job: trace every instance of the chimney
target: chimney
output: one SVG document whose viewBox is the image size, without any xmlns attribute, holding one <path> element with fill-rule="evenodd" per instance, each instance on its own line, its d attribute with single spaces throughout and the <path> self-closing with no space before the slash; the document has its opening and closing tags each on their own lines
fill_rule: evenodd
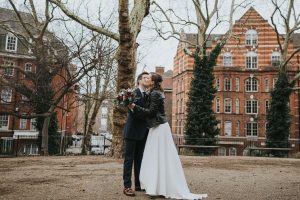
<svg viewBox="0 0 300 200">
<path fill-rule="evenodd" d="M 161 66 L 157 66 L 155 69 L 155 73 L 156 73 L 162 76 L 164 74 L 164 70 L 165 68 Z"/>
</svg>

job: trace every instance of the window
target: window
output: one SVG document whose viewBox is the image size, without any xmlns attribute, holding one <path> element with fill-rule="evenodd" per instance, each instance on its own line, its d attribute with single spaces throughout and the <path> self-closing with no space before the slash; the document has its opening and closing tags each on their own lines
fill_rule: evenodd
<svg viewBox="0 0 300 200">
<path fill-rule="evenodd" d="M 216 101 L 216 113 L 220 113 L 220 98 L 217 98 Z"/>
<path fill-rule="evenodd" d="M 257 92 L 258 90 L 258 83 L 257 79 L 253 78 L 252 79 L 251 77 L 247 79 L 246 82 L 246 92 Z"/>
<path fill-rule="evenodd" d="M 217 91 L 220 91 L 220 79 L 218 77 L 216 80 L 216 87 Z"/>
<path fill-rule="evenodd" d="M 251 51 L 252 52 L 248 52 L 246 55 L 246 68 L 249 69 L 257 69 L 257 54 L 255 52 Z"/>
<path fill-rule="evenodd" d="M 235 147 L 230 147 L 229 150 L 229 156 L 236 156 L 237 155 L 237 151 Z"/>
<path fill-rule="evenodd" d="M 13 71 L 14 73 L 13 65 L 14 67 L 15 63 L 11 61 L 5 61 L 4 75 L 7 76 L 13 76 Z"/>
<path fill-rule="evenodd" d="M 8 88 L 10 87 L 6 87 L 2 89 L 1 94 L 1 103 L 6 103 L 11 102 L 12 98 L 12 89 Z"/>
<path fill-rule="evenodd" d="M 3 129 L 8 130 L 8 122 L 9 118 L 8 115 L 2 114 L 0 114 L 0 129 Z"/>
<path fill-rule="evenodd" d="M 269 110 L 270 104 L 269 100 L 265 100 L 265 113 L 267 114 Z"/>
<path fill-rule="evenodd" d="M 226 156 L 226 148 L 225 147 L 222 147 L 218 148 L 218 156 Z"/>
<path fill-rule="evenodd" d="M 232 66 L 232 54 L 229 52 L 225 52 L 227 53 L 224 53 L 223 59 L 223 63 L 225 67 Z"/>
<path fill-rule="evenodd" d="M 31 72 L 32 70 L 32 64 L 30 63 L 26 63 L 25 66 L 25 71 L 27 72 Z"/>
<path fill-rule="evenodd" d="M 238 78 L 237 77 L 235 81 L 236 85 L 235 83 L 235 89 L 237 93 L 240 89 L 240 79 Z"/>
<path fill-rule="evenodd" d="M 258 114 L 258 101 L 256 100 L 247 100 L 246 103 L 246 113 L 249 114 Z"/>
<path fill-rule="evenodd" d="M 239 107 L 240 109 L 239 103 L 239 99 L 237 97 L 236 102 L 236 114 L 239 114 Z"/>
<path fill-rule="evenodd" d="M 238 120 L 236 123 L 236 136 L 240 136 L 240 123 Z"/>
<path fill-rule="evenodd" d="M 257 40 L 258 38 L 256 30 L 252 29 L 251 29 L 247 31 L 245 35 L 246 41 L 245 41 L 247 46 L 256 46 L 257 44 Z"/>
<path fill-rule="evenodd" d="M 16 51 L 17 49 L 17 37 L 16 37 L 12 34 L 7 34 L 6 39 L 6 50 L 9 51 Z"/>
<path fill-rule="evenodd" d="M 184 99 L 181 99 L 180 103 L 181 102 L 180 108 L 181 106 L 181 113 L 184 113 L 184 107 L 183 109 Z"/>
<path fill-rule="evenodd" d="M 26 62 L 24 71 L 27 72 L 31 72 L 32 70 L 32 64 L 31 63 L 27 63 Z M 26 78 L 28 76 L 25 75 L 24 77 Z"/>
<path fill-rule="evenodd" d="M 231 121 L 225 121 L 224 126 L 224 135 L 227 136 L 231 136 L 232 134 L 232 125 Z"/>
<path fill-rule="evenodd" d="M 265 87 L 265 92 L 269 92 L 269 80 L 267 79 L 265 79 L 265 84 L 264 89 Z"/>
<path fill-rule="evenodd" d="M 257 136 L 258 134 L 258 126 L 256 122 L 248 122 L 246 126 L 246 130 L 247 136 Z"/>
<path fill-rule="evenodd" d="M 181 70 L 183 73 L 184 69 L 184 55 L 181 60 Z"/>
<path fill-rule="evenodd" d="M 27 119 L 21 118 L 20 119 L 20 124 L 19 128 L 22 129 L 26 129 L 27 121 Z"/>
<path fill-rule="evenodd" d="M 227 113 L 231 113 L 232 111 L 232 100 L 230 98 L 226 98 L 224 101 L 224 108 L 225 106 L 224 112 Z"/>
<path fill-rule="evenodd" d="M 184 91 L 184 79 L 182 79 L 181 84 L 181 91 Z"/>
<path fill-rule="evenodd" d="M 28 101 L 29 100 L 25 95 L 21 95 L 21 100 L 24 101 Z"/>
<path fill-rule="evenodd" d="M 179 68 L 178 72 L 181 73 L 183 71 L 184 67 L 184 57 L 181 57 L 179 60 Z"/>
<path fill-rule="evenodd" d="M 32 47 L 32 38 L 29 38 L 28 41 L 28 53 L 33 53 L 32 50 L 31 45 Z"/>
<path fill-rule="evenodd" d="M 278 79 L 279 78 L 273 78 L 273 90 L 275 87 L 276 83 Z"/>
<path fill-rule="evenodd" d="M 273 52 L 271 55 L 271 62 L 272 66 L 276 67 L 279 66 L 281 59 L 281 54 L 278 52 Z"/>
<path fill-rule="evenodd" d="M 225 78 L 224 81 L 224 90 L 227 91 L 231 91 L 231 80 L 227 78 Z"/>
</svg>

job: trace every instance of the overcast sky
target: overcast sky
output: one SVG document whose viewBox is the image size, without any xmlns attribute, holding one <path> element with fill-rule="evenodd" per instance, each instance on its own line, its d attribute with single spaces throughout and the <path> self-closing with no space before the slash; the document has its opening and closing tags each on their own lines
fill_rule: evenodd
<svg viewBox="0 0 300 200">
<path fill-rule="evenodd" d="M 143 26 L 138 38 L 139 47 L 138 50 L 138 56 L 139 60 L 137 72 L 138 74 L 143 70 L 150 71 L 154 71 L 155 66 L 164 66 L 168 70 L 173 68 L 173 58 L 175 55 L 178 42 L 177 40 L 173 39 L 166 41 L 158 37 L 156 32 L 152 30 L 153 24 L 151 18 L 147 17 L 144 21 Z M 107 17 L 109 13 L 114 12 L 116 18 L 118 15 L 117 10 L 118 0 L 87 0 L 83 1 L 73 0 L 69 0 L 68 8 L 78 10 L 81 16 L 85 18 L 87 14 L 93 20 L 97 23 L 98 9 L 100 2 L 102 5 L 102 17 Z M 235 20 L 240 18 L 250 6 L 253 6 L 263 17 L 269 21 L 272 10 L 270 0 L 252 0 L 253 3 L 246 8 L 242 8 L 237 11 L 234 16 Z M 182 16 L 186 16 L 186 9 L 192 9 L 191 0 L 156 0 L 165 8 L 171 7 Z M 229 10 L 229 0 L 220 0 L 222 13 L 226 18 L 227 13 L 225 12 Z M 224 33 L 227 29 L 227 25 L 225 23 L 213 32 L 215 33 Z M 184 32 L 194 32 L 196 29 L 186 27 Z M 6 0 L 0 0 L 0 6 L 5 6 L 8 4 Z M 300 0 L 295 0 L 297 5 L 296 10 L 300 10 Z M 25 0 L 15 0 L 17 3 L 22 4 Z M 44 1 L 37 0 L 38 4 Z M 193 14 L 193 9 L 188 12 Z M 80 4 L 77 2 L 85 2 Z"/>
</svg>

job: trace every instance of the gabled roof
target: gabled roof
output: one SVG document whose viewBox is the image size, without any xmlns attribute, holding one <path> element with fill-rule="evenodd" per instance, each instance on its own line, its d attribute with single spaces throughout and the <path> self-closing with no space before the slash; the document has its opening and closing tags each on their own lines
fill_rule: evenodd
<svg viewBox="0 0 300 200">
<path fill-rule="evenodd" d="M 250 7 L 239 20 L 237 20 L 235 24 L 240 23 L 245 23 L 243 22 L 250 19 L 248 18 L 255 16 L 255 20 L 257 20 L 264 21 L 268 23 L 267 20 L 262 17 L 254 8 L 255 7 Z M 183 39 L 188 41 L 189 43 L 196 44 L 197 40 L 197 34 L 195 33 L 181 33 Z M 300 48 L 300 33 L 294 33 L 292 36 L 292 42 L 295 48 Z M 217 38 L 219 38 L 223 36 L 225 34 L 211 34 L 208 40 L 207 47 L 211 47 L 211 41 Z M 284 37 L 284 34 L 283 35 Z"/>
<path fill-rule="evenodd" d="M 24 29 L 19 21 L 15 12 L 14 11 L 14 10 L 4 8 L 0 8 L 0 24 L 8 26 L 17 33 L 23 33 L 24 35 Z M 30 27 L 33 27 L 33 23 L 34 23 L 32 15 L 30 13 L 20 12 L 20 14 L 25 23 Z M 3 30 L 5 29 L 0 28 L 0 34 L 5 34 L 9 31 Z"/>
</svg>

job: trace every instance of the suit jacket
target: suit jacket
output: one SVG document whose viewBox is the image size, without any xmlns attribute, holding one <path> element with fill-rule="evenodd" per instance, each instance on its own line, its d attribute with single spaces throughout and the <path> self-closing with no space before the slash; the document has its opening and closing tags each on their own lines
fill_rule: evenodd
<svg viewBox="0 0 300 200">
<path fill-rule="evenodd" d="M 147 123 L 145 118 L 141 113 L 129 110 L 128 114 L 128 118 L 124 129 L 124 137 L 125 139 L 138 140 L 142 140 L 147 136 L 148 132 Z M 149 105 L 147 98 L 143 96 L 139 88 L 137 88 L 134 90 L 135 96 L 135 100 L 134 102 L 135 104 L 140 106 L 141 107 L 145 107 L 149 106 L 148 103 Z"/>
</svg>

